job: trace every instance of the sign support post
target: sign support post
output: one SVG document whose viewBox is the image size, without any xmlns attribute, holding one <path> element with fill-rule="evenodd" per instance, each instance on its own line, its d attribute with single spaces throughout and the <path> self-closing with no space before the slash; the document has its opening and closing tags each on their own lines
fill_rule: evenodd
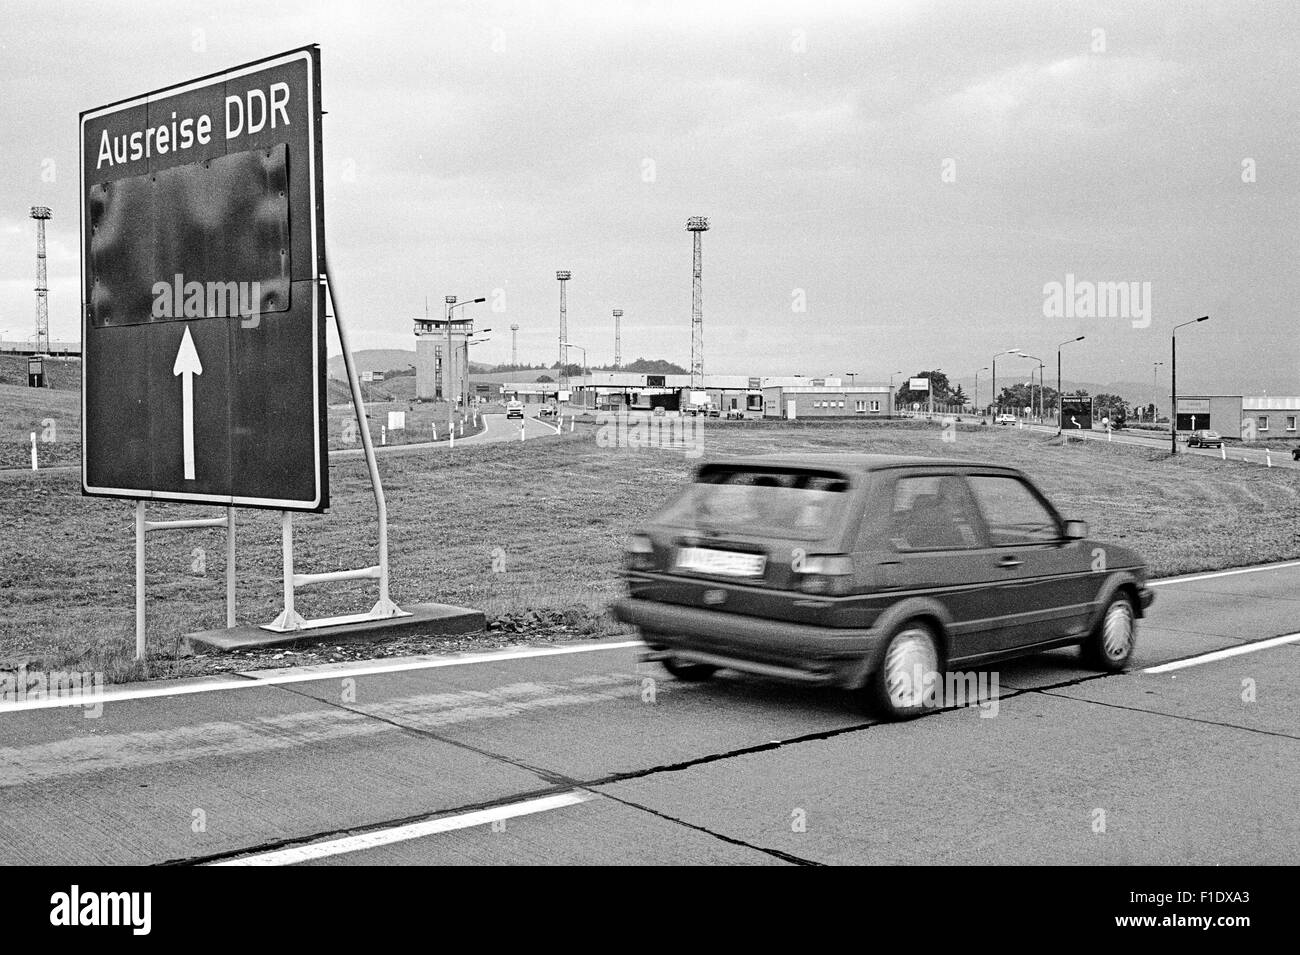
<svg viewBox="0 0 1300 955">
<path fill-rule="evenodd" d="M 146 501 L 138 500 L 135 509 L 136 559 L 136 660 L 144 659 L 146 647 L 146 583 L 145 535 L 151 531 L 223 527 L 227 529 L 226 548 L 226 614 L 227 628 L 235 627 L 235 520 L 233 507 L 226 508 L 226 516 L 222 518 L 190 519 L 167 521 L 147 521 Z"/>
<path fill-rule="evenodd" d="M 282 540 L 284 587 L 284 609 L 273 623 L 262 625 L 262 629 L 277 632 L 285 632 L 412 615 L 396 605 L 390 598 L 386 501 L 378 468 L 372 439 L 370 434 L 360 385 L 335 289 L 327 255 L 324 266 L 324 278 L 331 302 L 373 492 L 378 516 L 379 560 L 377 565 L 359 569 L 316 574 L 296 574 L 293 569 L 292 512 L 282 512 Z M 379 583 L 379 599 L 368 613 L 307 620 L 296 613 L 294 603 L 295 588 L 350 579 L 376 579 Z"/>
</svg>

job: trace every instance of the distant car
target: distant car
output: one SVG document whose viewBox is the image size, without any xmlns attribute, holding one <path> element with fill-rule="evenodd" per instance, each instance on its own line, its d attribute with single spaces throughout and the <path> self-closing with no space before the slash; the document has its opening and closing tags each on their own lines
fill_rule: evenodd
<svg viewBox="0 0 1300 955">
<path fill-rule="evenodd" d="M 719 417 L 721 412 L 720 413 L 720 409 L 714 406 L 709 406 L 707 410 L 707 417 Z"/>
<path fill-rule="evenodd" d="M 523 403 L 517 400 L 509 400 L 506 406 L 506 415 L 508 420 L 515 418 L 523 419 L 525 417 L 524 412 L 524 407 Z"/>
<path fill-rule="evenodd" d="M 1202 447 L 1207 448 L 1211 447 L 1220 448 L 1223 446 L 1223 440 L 1220 434 L 1212 430 L 1196 430 L 1190 434 L 1187 441 L 1188 447 Z"/>
<path fill-rule="evenodd" d="M 653 409 L 653 416 L 664 416 L 666 412 L 663 406 L 655 406 Z"/>
<path fill-rule="evenodd" d="M 1014 425 L 1018 422 L 1016 416 L 1013 414 L 1004 413 L 996 416 L 995 422 L 999 425 Z"/>
<path fill-rule="evenodd" d="M 541 408 L 539 412 L 539 417 L 555 417 L 557 414 L 557 410 L 554 406 L 546 405 Z"/>
<path fill-rule="evenodd" d="M 1144 561 L 1129 549 L 1088 539 L 1083 521 L 1065 520 L 1026 476 L 1009 466 L 886 455 L 800 453 L 729 459 L 701 465 L 693 481 L 631 539 L 625 558 L 626 595 L 612 606 L 615 618 L 637 627 L 653 659 L 682 681 L 704 680 L 723 668 L 799 683 L 846 687 L 887 718 L 913 717 L 934 704 L 921 690 L 951 669 L 978 670 L 997 660 L 1078 644 L 1090 664 L 1110 673 L 1124 669 L 1135 647 L 1137 621 L 1153 601 Z"/>
<path fill-rule="evenodd" d="M 745 417 L 744 413 L 738 409 L 731 409 L 726 412 L 725 418 L 729 420 L 743 420 Z"/>
</svg>

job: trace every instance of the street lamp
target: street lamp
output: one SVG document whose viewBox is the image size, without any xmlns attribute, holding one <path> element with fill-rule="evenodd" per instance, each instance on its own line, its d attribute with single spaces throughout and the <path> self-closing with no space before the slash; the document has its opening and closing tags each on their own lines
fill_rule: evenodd
<svg viewBox="0 0 1300 955">
<path fill-rule="evenodd" d="M 1176 434 L 1177 430 L 1177 399 L 1176 376 L 1176 332 L 1179 328 L 1208 320 L 1210 316 L 1206 315 L 1191 321 L 1175 325 L 1171 332 L 1171 454 L 1177 454 Z"/>
<path fill-rule="evenodd" d="M 1021 350 L 1018 348 L 1014 348 L 995 354 L 992 359 L 992 373 L 993 405 L 995 418 L 1000 408 L 996 386 L 996 359 L 1002 355 L 1013 354 L 1019 354 Z"/>
<path fill-rule="evenodd" d="M 893 382 L 894 376 L 903 374 L 901 370 L 900 370 L 890 374 L 890 383 L 889 383 L 891 399 L 894 405 L 894 410 L 897 411 L 897 397 L 893 389 L 894 387 Z"/>
<path fill-rule="evenodd" d="M 1061 434 L 1063 429 L 1063 414 L 1061 364 L 1061 348 L 1065 345 L 1084 340 L 1085 336 L 1082 335 L 1058 344 L 1057 349 L 1058 379 L 1057 400 L 1058 434 Z"/>
<path fill-rule="evenodd" d="M 1153 362 L 1153 385 L 1151 406 L 1152 410 L 1152 423 L 1154 426 L 1156 420 L 1155 405 L 1155 400 L 1157 389 L 1157 368 L 1163 366 L 1164 362 Z"/>
<path fill-rule="evenodd" d="M 562 342 L 562 347 L 569 348 L 576 348 L 583 352 L 582 368 L 584 377 L 587 373 L 586 349 L 573 343 L 567 342 Z"/>
<path fill-rule="evenodd" d="M 482 303 L 486 301 L 486 297 L 480 297 L 462 302 L 458 302 L 457 296 L 449 295 L 445 297 L 446 311 L 446 353 L 444 357 L 444 382 L 443 397 L 448 403 L 448 427 L 452 427 L 454 423 L 454 406 L 451 400 L 451 375 L 452 371 L 451 356 L 451 328 L 453 321 L 460 323 L 473 320 L 469 319 L 452 319 L 452 310 L 470 304 Z M 467 386 L 468 380 L 468 348 L 467 346 L 465 366 L 466 373 L 465 377 Z"/>
<path fill-rule="evenodd" d="M 975 376 L 975 384 L 973 400 L 973 408 L 976 414 L 983 414 L 979 410 L 978 400 L 979 382 L 979 376 L 980 372 L 989 370 L 989 366 L 984 366 L 977 370 Z"/>
<path fill-rule="evenodd" d="M 1038 416 L 1041 420 L 1042 415 L 1043 395 L 1042 385 L 1043 379 L 1043 370 L 1044 364 L 1040 358 L 1020 352 L 1020 356 L 1038 362 L 1039 368 Z M 1031 410 L 1033 405 L 1033 388 L 1032 383 L 1033 375 L 1031 370 L 1031 391 L 1030 395 L 1031 399 Z"/>
</svg>

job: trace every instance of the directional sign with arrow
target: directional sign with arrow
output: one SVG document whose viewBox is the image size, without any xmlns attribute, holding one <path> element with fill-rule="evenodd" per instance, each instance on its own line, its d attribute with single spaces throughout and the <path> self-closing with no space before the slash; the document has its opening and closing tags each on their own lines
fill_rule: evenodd
<svg viewBox="0 0 1300 955">
<path fill-rule="evenodd" d="M 195 480 L 194 425 L 193 388 L 193 375 L 201 375 L 203 370 L 188 327 L 186 327 L 173 367 L 173 375 L 182 377 L 183 466 L 185 480 Z"/>
<path fill-rule="evenodd" d="M 319 49 L 308 47 L 82 114 L 83 490 L 86 494 L 307 511 L 323 511 L 329 504 L 325 385 L 325 335 Z"/>
</svg>

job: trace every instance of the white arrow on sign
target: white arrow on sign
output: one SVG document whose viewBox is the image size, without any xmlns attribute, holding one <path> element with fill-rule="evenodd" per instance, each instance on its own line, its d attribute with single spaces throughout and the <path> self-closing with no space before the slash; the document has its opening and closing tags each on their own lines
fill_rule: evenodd
<svg viewBox="0 0 1300 955">
<path fill-rule="evenodd" d="M 173 369 L 173 376 L 182 376 L 182 401 L 184 478 L 188 480 L 195 480 L 195 462 L 193 416 L 193 375 L 202 374 L 202 367 L 188 327 L 186 325 Z"/>
</svg>

